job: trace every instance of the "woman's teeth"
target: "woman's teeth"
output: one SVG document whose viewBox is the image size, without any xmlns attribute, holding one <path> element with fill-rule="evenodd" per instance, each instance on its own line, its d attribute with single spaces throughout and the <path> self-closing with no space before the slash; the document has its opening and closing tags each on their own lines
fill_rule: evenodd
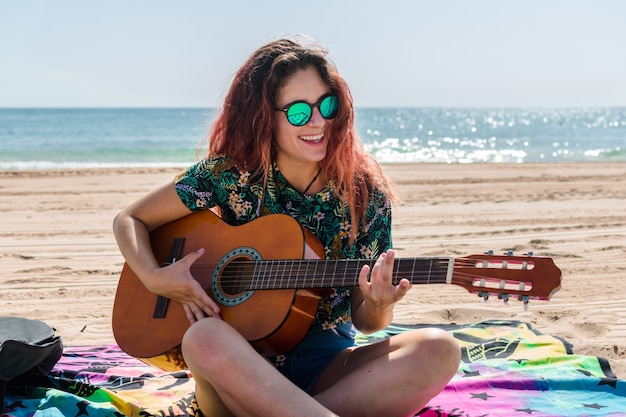
<svg viewBox="0 0 626 417">
<path fill-rule="evenodd" d="M 310 141 L 312 142 L 321 140 L 324 136 L 324 134 L 318 134 L 320 135 L 310 136 L 300 136 L 300 140 L 301 139 L 305 141 Z"/>
</svg>

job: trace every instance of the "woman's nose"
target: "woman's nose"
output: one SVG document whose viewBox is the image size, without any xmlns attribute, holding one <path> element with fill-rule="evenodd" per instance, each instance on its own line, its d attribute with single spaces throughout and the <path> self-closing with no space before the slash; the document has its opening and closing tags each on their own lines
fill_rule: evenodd
<svg viewBox="0 0 626 417">
<path fill-rule="evenodd" d="M 313 112 L 309 121 L 308 124 L 314 126 L 320 126 L 324 124 L 325 120 L 322 116 L 318 108 L 314 106 L 313 111 Z"/>
</svg>

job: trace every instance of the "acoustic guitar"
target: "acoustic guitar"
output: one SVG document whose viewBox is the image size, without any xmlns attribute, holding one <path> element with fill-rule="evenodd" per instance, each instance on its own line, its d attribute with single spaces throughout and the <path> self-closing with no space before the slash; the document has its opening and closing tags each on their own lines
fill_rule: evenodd
<svg viewBox="0 0 626 417">
<path fill-rule="evenodd" d="M 194 277 L 220 306 L 222 318 L 239 332 L 262 354 L 275 355 L 289 351 L 304 337 L 315 315 L 321 294 L 330 287 L 358 287 L 358 276 L 362 266 L 376 262 L 370 259 L 348 260 L 325 260 L 321 243 L 288 215 L 267 215 L 241 226 L 230 226 L 209 210 L 203 210 L 166 224 L 150 233 L 151 245 L 157 260 L 165 266 L 200 248 L 205 248 L 205 254 L 190 268 Z M 413 284 L 455 284 L 483 297 L 494 295 L 506 299 L 512 296 L 526 303 L 531 299 L 548 300 L 561 286 L 561 270 L 547 257 L 478 254 L 459 258 L 443 257 L 396 258 L 393 283 L 405 277 Z M 112 322 L 115 339 L 122 350 L 138 359 L 155 357 L 177 347 L 190 324 L 180 303 L 171 301 L 148 290 L 126 263 L 121 273 L 114 304 Z"/>
</svg>

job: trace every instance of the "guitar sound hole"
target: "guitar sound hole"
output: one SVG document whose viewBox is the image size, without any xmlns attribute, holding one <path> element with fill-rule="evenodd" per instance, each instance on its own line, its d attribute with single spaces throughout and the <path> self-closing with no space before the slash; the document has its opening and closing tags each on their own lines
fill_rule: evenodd
<svg viewBox="0 0 626 417">
<path fill-rule="evenodd" d="M 225 267 L 222 272 L 220 279 L 220 287 L 224 295 L 231 296 L 236 296 L 250 289 L 250 283 L 254 270 L 254 263 L 252 259 L 245 257 L 238 257 L 231 260 Z"/>
</svg>

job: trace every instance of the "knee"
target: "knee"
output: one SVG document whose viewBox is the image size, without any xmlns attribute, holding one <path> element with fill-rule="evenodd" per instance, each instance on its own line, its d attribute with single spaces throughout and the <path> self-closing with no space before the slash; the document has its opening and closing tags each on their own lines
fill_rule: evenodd
<svg viewBox="0 0 626 417">
<path fill-rule="evenodd" d="M 461 350 L 459 345 L 455 338 L 448 332 L 437 328 L 424 329 L 424 338 L 421 342 L 421 348 L 419 354 L 424 359 L 433 366 L 433 370 L 439 375 L 447 381 L 455 375 L 458 369 L 461 358 Z"/>
<path fill-rule="evenodd" d="M 211 318 L 206 318 L 193 323 L 184 335 L 181 344 L 181 350 L 184 358 L 190 368 L 192 369 L 200 365 L 204 368 L 212 366 L 218 366 L 226 361 L 229 350 L 227 346 L 228 325 L 220 320 Z"/>
</svg>

